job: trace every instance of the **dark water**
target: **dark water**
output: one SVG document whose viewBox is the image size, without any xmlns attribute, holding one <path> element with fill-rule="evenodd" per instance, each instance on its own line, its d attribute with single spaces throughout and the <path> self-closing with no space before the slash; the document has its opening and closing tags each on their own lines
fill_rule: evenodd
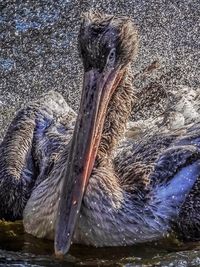
<svg viewBox="0 0 200 267">
<path fill-rule="evenodd" d="M 22 222 L 10 223 L 4 222 L 0 222 L 0 266 L 64 266 L 68 267 L 83 266 L 122 266 L 127 267 L 162 266 L 179 267 L 200 266 L 200 243 L 190 243 L 184 244 L 179 242 L 175 239 L 171 238 L 159 242 L 139 245 L 131 247 L 109 248 L 94 248 L 74 245 L 67 256 L 62 261 L 55 258 L 53 251 L 53 242 L 37 239 L 29 235 L 24 233 Z"/>
</svg>

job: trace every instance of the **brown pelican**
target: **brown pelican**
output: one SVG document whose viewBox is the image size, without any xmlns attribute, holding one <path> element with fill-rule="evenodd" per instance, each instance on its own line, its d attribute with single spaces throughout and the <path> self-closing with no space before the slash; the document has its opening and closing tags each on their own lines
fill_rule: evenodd
<svg viewBox="0 0 200 267">
<path fill-rule="evenodd" d="M 23 218 L 24 227 L 27 232 L 39 238 L 55 239 L 55 251 L 57 255 L 66 254 L 72 242 L 95 246 L 123 246 L 162 238 L 173 230 L 186 239 L 199 239 L 200 235 L 199 197 L 200 157 L 200 124 L 197 123 L 190 127 L 162 134 L 153 134 L 137 142 L 125 141 L 118 145 L 124 131 L 132 106 L 136 102 L 135 93 L 132 87 L 132 75 L 130 65 L 136 54 L 138 40 L 136 28 L 129 18 L 95 14 L 88 14 L 81 27 L 79 37 L 79 48 L 84 67 L 84 80 L 79 112 L 77 116 L 68 106 L 59 94 L 53 93 L 29 105 L 18 113 L 11 125 L 1 145 L 0 152 L 0 217 L 9 220 Z"/>
</svg>

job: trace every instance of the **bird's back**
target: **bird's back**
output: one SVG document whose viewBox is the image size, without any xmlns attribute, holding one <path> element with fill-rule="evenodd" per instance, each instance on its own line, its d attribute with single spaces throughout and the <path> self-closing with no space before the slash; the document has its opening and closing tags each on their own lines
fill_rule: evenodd
<svg viewBox="0 0 200 267">
<path fill-rule="evenodd" d="M 162 213 L 164 217 L 169 213 L 173 220 L 177 216 L 181 207 L 185 201 L 189 193 L 200 178 L 200 123 L 196 123 L 191 127 L 181 129 L 173 133 L 152 135 L 146 136 L 139 142 L 128 141 L 120 153 L 115 157 L 114 162 L 115 170 L 121 185 L 123 186 L 125 190 L 133 196 L 133 198 L 149 205 L 153 205 L 158 212 Z"/>
</svg>

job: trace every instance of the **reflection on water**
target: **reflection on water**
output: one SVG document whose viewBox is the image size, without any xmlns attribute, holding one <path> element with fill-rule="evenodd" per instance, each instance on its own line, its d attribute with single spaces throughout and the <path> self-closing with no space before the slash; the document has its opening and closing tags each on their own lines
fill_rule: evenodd
<svg viewBox="0 0 200 267">
<path fill-rule="evenodd" d="M 178 266 L 182 267 L 191 266 L 200 266 L 200 243 L 193 243 L 183 244 L 172 238 L 155 243 L 139 245 L 131 247 L 109 248 L 97 248 L 99 249 L 83 246 L 72 246 L 69 255 L 66 256 L 63 261 L 60 261 L 54 257 L 53 250 L 53 242 L 50 241 L 37 239 L 23 232 L 23 226 L 21 222 L 12 223 L 0 222 L 0 266 L 64 266 L 68 267 L 81 266 L 121 266 L 128 267 L 135 266 L 133 267 L 152 266 L 168 266 L 172 267 Z"/>
</svg>

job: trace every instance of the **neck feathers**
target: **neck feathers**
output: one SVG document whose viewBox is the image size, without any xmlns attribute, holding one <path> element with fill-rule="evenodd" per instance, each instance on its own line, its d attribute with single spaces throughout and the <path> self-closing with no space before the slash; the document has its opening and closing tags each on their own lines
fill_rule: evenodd
<svg viewBox="0 0 200 267">
<path fill-rule="evenodd" d="M 129 66 L 126 70 L 124 76 L 121 81 L 113 95 L 111 99 L 109 104 L 105 121 L 102 136 L 97 155 L 98 159 L 110 158 L 109 157 L 123 134 L 129 117 L 131 112 L 132 106 L 135 99 L 135 95 L 134 90 L 132 84 L 132 76 L 131 67 Z"/>
</svg>

